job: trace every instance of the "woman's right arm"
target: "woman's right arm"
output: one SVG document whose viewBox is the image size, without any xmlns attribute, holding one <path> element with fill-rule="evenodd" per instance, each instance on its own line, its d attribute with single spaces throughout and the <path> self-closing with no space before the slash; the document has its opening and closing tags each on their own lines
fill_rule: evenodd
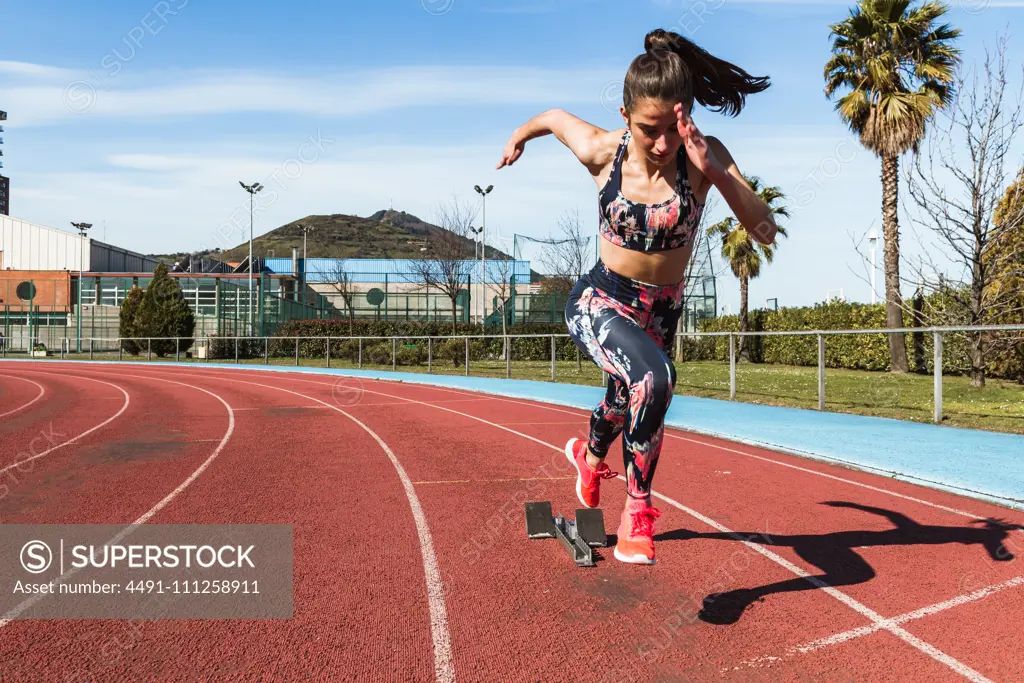
<svg viewBox="0 0 1024 683">
<path fill-rule="evenodd" d="M 497 167 L 499 169 L 513 164 L 522 154 L 526 141 L 549 134 L 554 134 L 556 138 L 572 151 L 581 163 L 587 167 L 595 177 L 608 162 L 608 145 L 604 143 L 607 131 L 592 125 L 561 109 L 553 109 L 535 116 L 514 131 L 503 152 L 503 156 Z"/>
</svg>

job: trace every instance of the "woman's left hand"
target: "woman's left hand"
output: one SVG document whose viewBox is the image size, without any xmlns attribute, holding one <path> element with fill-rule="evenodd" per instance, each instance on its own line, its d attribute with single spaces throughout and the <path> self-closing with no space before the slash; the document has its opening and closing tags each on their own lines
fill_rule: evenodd
<svg viewBox="0 0 1024 683">
<path fill-rule="evenodd" d="M 689 114 L 684 111 L 682 104 L 676 104 L 674 110 L 677 116 L 677 127 L 687 153 L 687 155 L 696 168 L 714 183 L 717 178 L 721 178 L 727 171 L 709 147 L 706 139 L 696 126 Z"/>
</svg>

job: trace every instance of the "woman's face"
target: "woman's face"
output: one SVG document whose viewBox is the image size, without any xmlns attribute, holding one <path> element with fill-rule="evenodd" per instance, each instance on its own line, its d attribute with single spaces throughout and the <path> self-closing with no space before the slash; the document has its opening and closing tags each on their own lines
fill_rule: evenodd
<svg viewBox="0 0 1024 683">
<path fill-rule="evenodd" d="M 634 103 L 632 111 L 627 113 L 624 107 L 620 110 L 636 143 L 651 163 L 660 166 L 670 163 L 675 156 L 682 141 L 678 131 L 676 115 L 674 111 L 675 103 L 657 100 L 641 99 Z"/>
</svg>

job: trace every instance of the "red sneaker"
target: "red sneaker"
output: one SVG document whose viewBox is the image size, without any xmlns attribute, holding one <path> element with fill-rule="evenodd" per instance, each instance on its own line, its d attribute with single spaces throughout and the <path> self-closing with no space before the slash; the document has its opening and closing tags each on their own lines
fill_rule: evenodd
<svg viewBox="0 0 1024 683">
<path fill-rule="evenodd" d="M 653 537 L 654 531 L 654 520 L 661 515 L 659 510 L 651 506 L 648 500 L 627 498 L 627 502 L 622 514 L 617 534 L 617 542 L 614 552 L 616 559 L 626 563 L 649 564 L 655 564 L 655 557 Z"/>
<path fill-rule="evenodd" d="M 577 470 L 576 492 L 581 504 L 588 508 L 596 508 L 599 504 L 599 491 L 601 479 L 617 477 L 619 473 L 611 472 L 607 465 L 602 462 L 596 470 L 592 469 L 586 461 L 587 443 L 577 438 L 571 438 L 565 446 L 565 455 Z"/>
</svg>

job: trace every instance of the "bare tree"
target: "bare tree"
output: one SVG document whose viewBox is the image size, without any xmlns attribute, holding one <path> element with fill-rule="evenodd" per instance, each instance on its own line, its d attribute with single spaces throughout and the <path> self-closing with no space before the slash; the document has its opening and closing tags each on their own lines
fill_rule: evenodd
<svg viewBox="0 0 1024 683">
<path fill-rule="evenodd" d="M 559 235 L 546 241 L 548 247 L 537 258 L 555 281 L 554 291 L 568 293 L 586 271 L 592 259 L 593 247 L 592 237 L 588 234 L 580 219 L 578 209 L 566 211 L 558 221 Z"/>
<path fill-rule="evenodd" d="M 1024 212 L 1018 202 L 1016 210 L 1005 211 L 996 219 L 996 210 L 1018 168 L 1015 163 L 1008 172 L 1006 163 L 1017 131 L 1022 127 L 1022 99 L 1019 91 L 1015 103 L 1007 102 L 1006 37 L 1001 38 L 994 56 L 987 50 L 982 72 L 957 70 L 955 86 L 956 98 L 945 117 L 945 124 L 931 140 L 926 155 L 917 156 L 909 181 L 909 194 L 925 219 L 916 221 L 932 230 L 942 247 L 944 257 L 959 266 L 961 273 L 952 273 L 940 290 L 949 297 L 969 325 L 987 325 L 1006 318 L 1007 314 L 1021 314 L 1020 294 L 1013 288 L 1000 286 L 1007 278 L 1007 267 L 1024 270 L 1020 242 L 1010 254 L 1006 246 L 1016 243 L 1009 237 L 1024 228 Z M 978 332 L 968 334 L 971 384 L 976 387 L 984 386 L 986 369 L 992 360 L 992 354 L 986 354 L 986 335 Z M 919 281 L 928 282 L 930 273 L 941 272 L 928 255 L 919 270 Z M 956 145 L 964 147 L 970 159 L 957 158 Z"/>
<path fill-rule="evenodd" d="M 504 341 L 503 352 L 503 359 L 508 354 L 507 324 L 507 305 L 512 293 L 512 280 L 514 261 L 506 258 L 489 261 L 489 272 L 495 281 L 490 285 L 489 289 L 495 292 L 497 301 L 496 311 L 500 314 L 502 321 L 502 333 Z"/>
<path fill-rule="evenodd" d="M 328 273 L 331 280 L 331 285 L 344 302 L 348 314 L 349 328 L 349 335 L 353 336 L 354 300 L 357 293 L 351 275 L 348 271 L 347 265 L 345 259 L 337 259 L 330 268 Z"/>
<path fill-rule="evenodd" d="M 414 274 L 423 286 L 440 290 L 451 302 L 453 334 L 457 331 L 457 303 L 460 291 L 466 286 L 469 276 L 476 266 L 468 253 L 472 225 L 477 217 L 477 211 L 453 198 L 449 204 L 439 206 L 436 224 L 442 228 L 434 232 L 428 237 L 426 250 L 413 266 Z"/>
</svg>

